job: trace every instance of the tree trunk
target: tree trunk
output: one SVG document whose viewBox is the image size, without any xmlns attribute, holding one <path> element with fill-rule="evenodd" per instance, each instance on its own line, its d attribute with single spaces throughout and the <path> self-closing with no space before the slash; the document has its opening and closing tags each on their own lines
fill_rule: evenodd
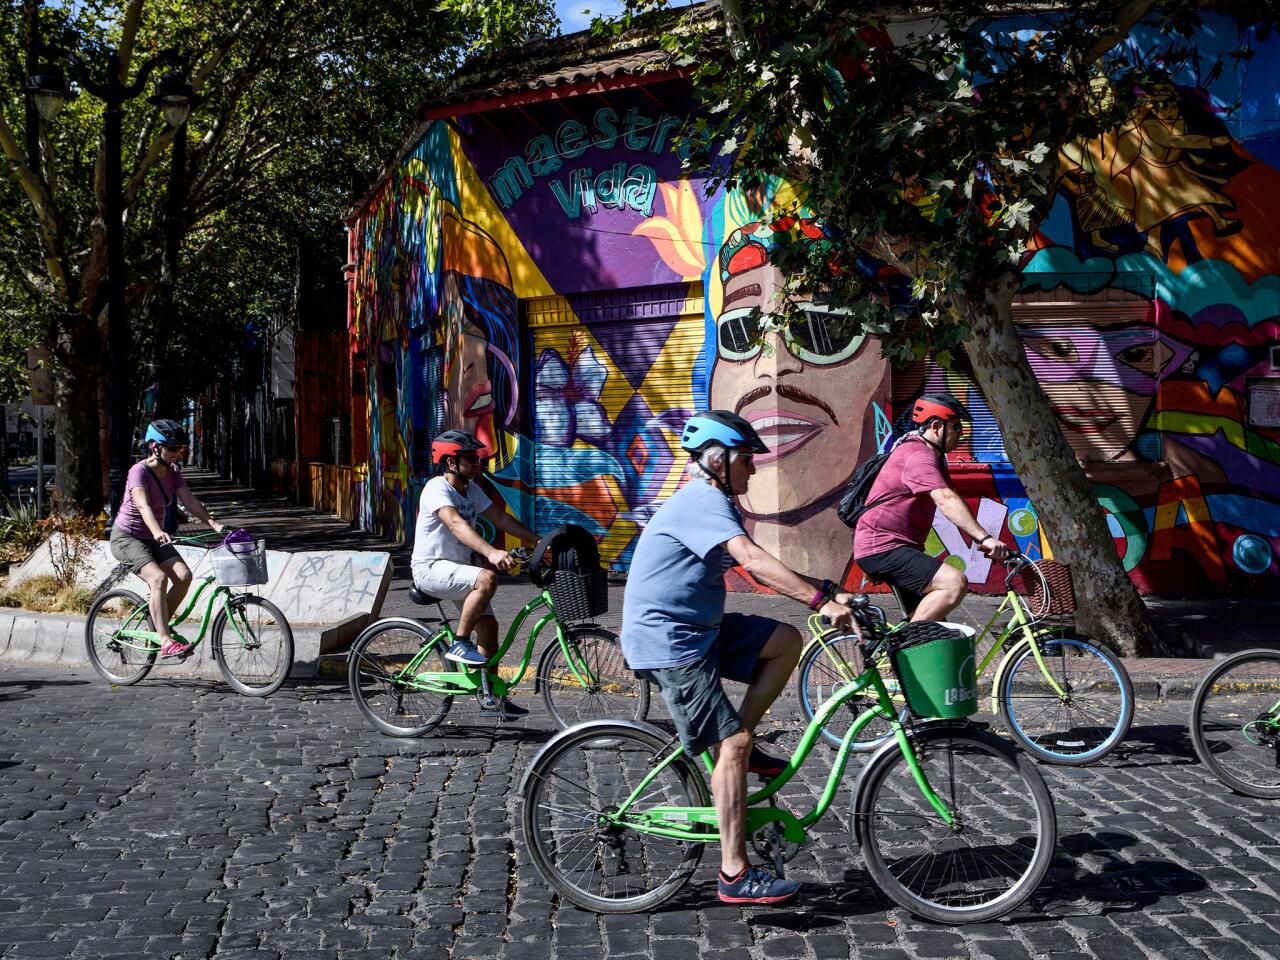
<svg viewBox="0 0 1280 960">
<path fill-rule="evenodd" d="M 965 345 L 976 379 L 1001 429 L 1008 455 L 1036 511 L 1056 559 L 1070 566 L 1077 600 L 1077 621 L 1084 634 L 1106 641 L 1126 655 L 1152 655 L 1158 653 L 1158 639 L 1145 606 L 1118 558 L 1105 516 L 1080 465 L 1057 423 L 1048 401 L 1027 360 L 1012 317 L 1012 301 L 1019 279 L 1011 276 L 984 305 L 965 300 L 959 304 L 970 318 L 972 335 Z"/>
<path fill-rule="evenodd" d="M 55 484 L 61 510 L 92 516 L 98 514 L 103 505 L 103 480 L 100 441 L 100 417 L 99 384 L 103 377 L 100 335 L 92 319 L 83 315 L 74 314 L 61 316 L 57 322 L 53 351 L 57 362 L 53 366 L 54 398 L 57 417 L 55 426 L 56 472 Z"/>
</svg>

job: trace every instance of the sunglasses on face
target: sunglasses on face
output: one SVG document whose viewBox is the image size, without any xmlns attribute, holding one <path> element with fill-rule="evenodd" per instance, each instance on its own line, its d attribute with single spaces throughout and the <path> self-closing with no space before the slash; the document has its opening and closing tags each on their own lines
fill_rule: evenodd
<svg viewBox="0 0 1280 960">
<path fill-rule="evenodd" d="M 459 461 L 464 461 L 478 463 L 481 459 L 477 453 L 461 453 L 456 456 Z"/>
<path fill-rule="evenodd" d="M 175 445 L 173 444 L 161 444 L 162 448 L 170 452 L 175 452 L 187 449 L 187 444 L 181 444 Z"/>
<path fill-rule="evenodd" d="M 865 342 L 865 336 L 849 313 L 805 304 L 782 334 L 789 350 L 804 362 L 819 365 L 830 365 L 848 360 L 858 352 Z M 754 308 L 744 308 L 725 312 L 717 320 L 718 344 L 719 355 L 728 360 L 743 362 L 756 356 L 763 347 L 761 324 L 765 314 Z"/>
</svg>

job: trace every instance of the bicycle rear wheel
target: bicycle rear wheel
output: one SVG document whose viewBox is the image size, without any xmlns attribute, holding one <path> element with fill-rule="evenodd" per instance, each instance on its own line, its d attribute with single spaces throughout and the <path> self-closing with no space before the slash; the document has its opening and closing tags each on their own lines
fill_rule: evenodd
<svg viewBox="0 0 1280 960">
<path fill-rule="evenodd" d="M 606 822 L 603 816 L 617 810 L 650 770 L 676 747 L 672 740 L 653 728 L 624 722 L 596 721 L 565 730 L 544 746 L 530 767 L 522 787 L 522 823 L 534 866 L 558 893 L 583 909 L 604 913 L 647 912 L 675 895 L 691 878 L 702 855 L 704 843 L 660 837 Z M 647 786 L 638 809 L 656 806 L 709 806 L 707 786 L 691 761 L 682 755 L 664 768 Z"/>
<path fill-rule="evenodd" d="M 823 706 L 853 681 L 851 663 L 855 662 L 854 651 L 859 641 L 851 635 L 828 640 L 824 644 L 812 643 L 802 656 L 797 673 L 797 692 L 800 709 L 806 723 L 811 723 Z M 855 719 L 878 702 L 874 689 L 869 688 L 848 699 L 819 730 L 822 741 L 837 749 Z M 878 747 L 892 735 L 889 719 L 881 716 L 873 719 L 860 731 L 851 746 L 856 751 L 869 751 Z M 899 698 L 899 704 L 904 712 L 906 703 Z"/>
<path fill-rule="evenodd" d="M 943 724 L 925 725 L 912 738 L 913 748 L 930 786 L 954 814 L 956 829 L 946 824 L 921 793 L 905 755 L 890 743 L 870 760 L 856 794 L 855 827 L 872 879 L 891 900 L 919 916 L 941 923 L 958 924 L 988 921 L 1011 912 L 1032 893 L 1048 869 L 1056 844 L 1056 814 L 1042 775 L 1026 755 L 994 735 L 971 728 Z"/>
<path fill-rule="evenodd" d="M 548 711 L 561 729 L 593 719 L 625 719 L 642 721 L 647 713 L 650 695 L 649 684 L 626 666 L 616 634 L 596 626 L 582 626 L 566 630 L 566 639 L 578 662 L 574 665 L 589 672 L 591 681 L 586 686 L 566 661 L 563 649 L 557 641 L 549 646 L 539 665 L 537 679 Z"/>
<path fill-rule="evenodd" d="M 155 629 L 142 598 L 132 591 L 125 589 L 114 589 L 100 596 L 90 607 L 86 621 L 86 650 L 90 662 L 98 673 L 110 683 L 118 685 L 132 685 L 144 678 L 153 666 L 159 649 L 158 642 L 149 650 L 139 649 L 146 641 L 118 637 L 117 632 L 124 628 L 148 631 Z"/>
<path fill-rule="evenodd" d="M 248 696 L 267 696 L 277 691 L 287 679 L 293 664 L 294 643 L 290 626 L 284 614 L 274 603 L 252 594 L 240 594 L 229 597 L 225 608 L 219 612 L 212 629 L 212 652 L 226 683 L 240 694 Z"/>
<path fill-rule="evenodd" d="M 1029 643 L 1022 643 L 1009 652 L 1010 661 L 1002 675 L 999 698 L 1004 723 L 1011 733 L 1034 757 L 1050 763 L 1075 766 L 1092 763 L 1110 754 L 1128 733 L 1134 710 L 1134 691 L 1124 663 L 1102 645 L 1070 633 L 1038 637 L 1045 666 L 1066 696 L 1059 696 L 1041 670 Z"/>
<path fill-rule="evenodd" d="M 1221 781 L 1240 793 L 1263 799 L 1280 798 L 1280 651 L 1250 649 L 1216 664 L 1200 682 L 1193 697 L 1190 722 L 1191 739 L 1197 756 Z"/>
<path fill-rule="evenodd" d="M 359 711 L 371 725 L 384 734 L 395 737 L 416 737 L 428 733 L 442 722 L 452 704 L 453 696 L 415 688 L 396 676 L 414 659 L 423 647 L 432 646 L 416 668 L 418 672 L 454 672 L 456 668 L 443 655 L 443 648 L 428 629 L 415 621 L 396 619 L 375 624 L 356 639 L 349 654 L 349 688 Z"/>
</svg>

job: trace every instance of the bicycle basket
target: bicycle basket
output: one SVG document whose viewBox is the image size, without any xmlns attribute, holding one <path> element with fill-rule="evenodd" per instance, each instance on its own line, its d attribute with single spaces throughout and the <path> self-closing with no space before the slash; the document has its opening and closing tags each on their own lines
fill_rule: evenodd
<svg viewBox="0 0 1280 960">
<path fill-rule="evenodd" d="M 529 579 L 550 593 L 558 617 L 563 621 L 584 620 L 600 616 L 608 611 L 608 594 L 606 573 L 600 564 L 598 547 L 594 537 L 584 528 L 574 525 L 562 525 L 544 536 L 531 555 L 528 566 Z"/>
<path fill-rule="evenodd" d="M 214 548 L 211 553 L 215 576 L 222 585 L 258 585 L 268 582 L 268 574 L 265 541 L 257 541 L 224 543 Z"/>
<path fill-rule="evenodd" d="M 961 718 L 977 712 L 978 700 L 974 630 L 966 625 L 941 622 L 923 621 L 909 624 L 893 635 L 891 660 L 908 705 L 913 713 L 921 717 Z"/>
<path fill-rule="evenodd" d="M 602 570 L 588 574 L 580 574 L 567 571 L 556 571 L 550 578 L 547 588 L 552 598 L 558 617 L 564 621 L 585 620 L 600 616 L 608 611 L 608 594 L 606 573 Z"/>
<path fill-rule="evenodd" d="M 1069 567 L 1051 559 L 1041 559 L 1022 566 L 1015 576 L 1015 590 L 1024 597 L 1024 604 L 1030 617 L 1037 620 L 1052 616 L 1066 616 L 1076 612 L 1076 604 Z"/>
</svg>

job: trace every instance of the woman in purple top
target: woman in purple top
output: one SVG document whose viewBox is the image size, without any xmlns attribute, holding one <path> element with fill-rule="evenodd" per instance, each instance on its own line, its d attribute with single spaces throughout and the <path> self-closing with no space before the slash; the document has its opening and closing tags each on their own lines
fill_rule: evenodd
<svg viewBox="0 0 1280 960">
<path fill-rule="evenodd" d="M 169 623 L 170 612 L 178 608 L 191 582 L 191 572 L 172 543 L 172 535 L 162 526 L 167 509 L 177 498 L 188 511 L 216 532 L 223 531 L 223 525 L 212 518 L 187 486 L 177 463 L 187 452 L 188 436 L 179 424 L 167 419 L 154 421 L 148 428 L 144 439 L 150 454 L 130 469 L 126 482 L 126 493 L 112 525 L 110 547 L 112 555 L 148 584 L 150 592 L 149 610 L 161 643 L 161 656 L 183 658 L 191 653 L 191 645 L 173 638 Z"/>
</svg>

